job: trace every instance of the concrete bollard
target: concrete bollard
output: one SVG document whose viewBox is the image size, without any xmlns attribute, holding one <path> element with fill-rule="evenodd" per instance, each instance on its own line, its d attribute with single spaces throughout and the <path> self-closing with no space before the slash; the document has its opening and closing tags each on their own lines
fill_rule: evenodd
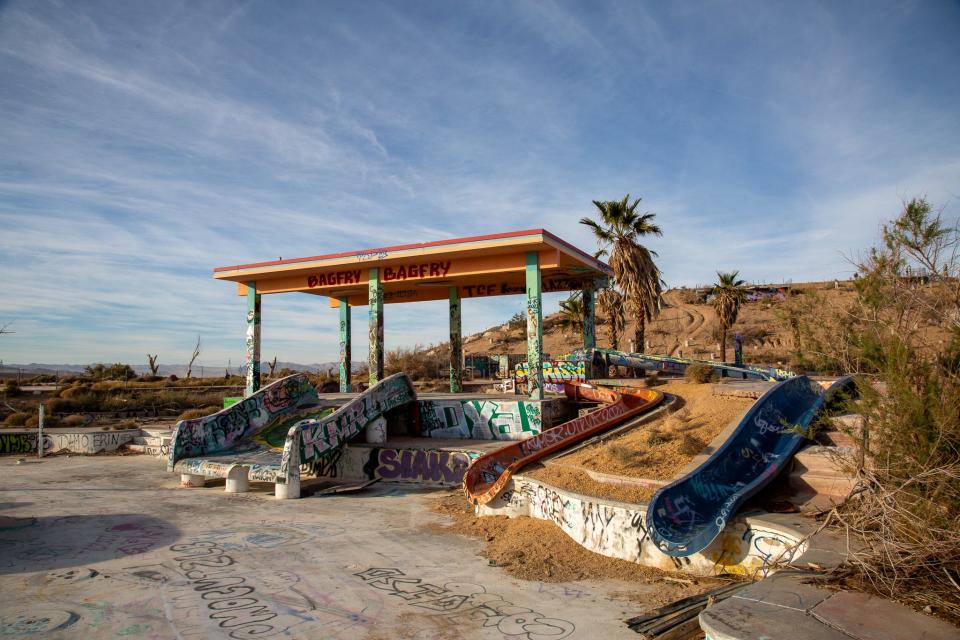
<svg viewBox="0 0 960 640">
<path fill-rule="evenodd" d="M 225 486 L 225 492 L 230 493 L 244 493 L 249 491 L 249 480 L 248 475 L 249 471 L 249 467 L 241 465 L 235 465 L 228 470 Z"/>
<path fill-rule="evenodd" d="M 202 475 L 190 474 L 181 474 L 181 480 L 180 485 L 183 487 L 204 487 L 206 478 Z"/>
<path fill-rule="evenodd" d="M 286 499 L 296 499 L 300 498 L 300 482 L 298 477 L 289 483 L 275 483 L 275 498 L 283 500 Z"/>
<path fill-rule="evenodd" d="M 387 423 L 385 418 L 381 416 L 366 426 L 365 431 L 365 442 L 370 443 L 385 443 L 387 440 Z"/>
</svg>

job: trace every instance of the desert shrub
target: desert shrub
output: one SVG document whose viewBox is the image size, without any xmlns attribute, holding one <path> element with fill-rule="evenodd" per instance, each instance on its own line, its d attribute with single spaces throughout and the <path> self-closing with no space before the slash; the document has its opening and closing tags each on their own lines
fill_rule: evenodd
<svg viewBox="0 0 960 640">
<path fill-rule="evenodd" d="M 72 414 L 67 416 L 62 420 L 62 424 L 67 427 L 72 427 L 83 426 L 86 422 L 86 418 L 82 415 L 76 414 Z"/>
<path fill-rule="evenodd" d="M 4 384 L 4 391 L 7 396 L 17 396 L 21 395 L 22 391 L 19 385 L 16 381 L 10 380 Z"/>
<path fill-rule="evenodd" d="M 696 455 L 703 451 L 707 443 L 701 439 L 688 433 L 684 433 L 681 435 L 680 448 L 681 452 L 686 455 Z"/>
<path fill-rule="evenodd" d="M 123 380 L 135 378 L 137 377 L 135 372 L 130 365 L 122 363 L 118 363 L 111 365 L 107 365 L 100 363 L 86 367 L 85 372 L 87 376 L 100 380 L 108 379 L 117 380 Z"/>
<path fill-rule="evenodd" d="M 428 348 L 421 345 L 416 345 L 411 348 L 399 348 L 388 351 L 385 355 L 384 371 L 387 376 L 399 372 L 405 372 L 413 380 L 423 380 L 440 378 L 449 363 L 449 346 L 443 344 L 438 347 Z"/>
<path fill-rule="evenodd" d="M 60 426 L 60 421 L 54 416 L 45 414 L 44 423 L 45 428 L 51 428 Z M 28 428 L 37 428 L 39 424 L 39 414 L 34 414 L 27 419 L 24 426 Z"/>
<path fill-rule="evenodd" d="M 149 375 L 144 375 L 139 378 L 139 381 L 147 383 L 151 383 L 158 382 L 165 380 L 164 376 L 155 375 L 151 375 L 147 374 Z"/>
<path fill-rule="evenodd" d="M 117 430 L 133 429 L 139 426 L 137 421 L 132 419 L 128 419 L 115 423 L 111 426 L 112 429 Z"/>
<path fill-rule="evenodd" d="M 526 328 L 527 319 L 525 313 L 519 312 L 512 316 L 509 320 L 507 324 L 507 328 L 510 329 Z"/>
<path fill-rule="evenodd" d="M 712 366 L 705 364 L 693 364 L 686 367 L 684 377 L 687 382 L 701 384 L 712 382 L 716 379 L 716 374 Z"/>
<path fill-rule="evenodd" d="M 175 374 L 171 374 L 167 379 L 168 381 L 172 382 L 176 382 L 180 379 Z"/>
<path fill-rule="evenodd" d="M 664 381 L 660 379 L 658 372 L 652 372 L 645 377 L 644 381 L 645 387 L 649 388 L 657 386 L 664 384 Z"/>
<path fill-rule="evenodd" d="M 73 399 L 55 398 L 47 401 L 46 405 L 47 411 L 51 413 L 69 413 L 77 411 L 76 403 Z"/>
<path fill-rule="evenodd" d="M 113 393 L 122 392 L 124 388 L 124 383 L 119 381 L 100 381 L 93 384 L 89 387 L 91 391 Z"/>
<path fill-rule="evenodd" d="M 58 392 L 58 397 L 67 399 L 75 397 L 76 395 L 90 392 L 90 385 L 80 384 L 76 384 L 62 389 Z"/>
<path fill-rule="evenodd" d="M 671 440 L 671 435 L 654 428 L 649 431 L 646 442 L 649 446 L 654 446 L 667 443 Z"/>
<path fill-rule="evenodd" d="M 208 406 L 204 407 L 191 409 L 182 412 L 177 418 L 177 420 L 186 420 L 200 418 L 217 413 L 221 408 L 217 406 Z"/>
<path fill-rule="evenodd" d="M 960 317 L 960 236 L 922 199 L 908 202 L 898 217 L 883 227 L 882 242 L 857 263 L 856 297 L 844 306 L 829 308 L 813 305 L 796 307 L 793 318 L 801 343 L 801 355 L 840 371 L 862 373 L 857 385 L 861 398 L 851 409 L 863 415 L 866 427 L 852 434 L 858 442 L 857 451 L 846 462 L 857 475 L 857 485 L 846 502 L 830 513 L 828 523 L 849 539 L 847 559 L 831 579 L 939 613 L 955 622 L 960 621 L 960 592 L 955 585 L 960 575 L 960 326 L 956 318 Z M 813 293 L 796 298 L 800 301 L 816 300 L 819 294 Z M 870 378 L 882 383 L 876 387 L 867 382 Z"/>
<path fill-rule="evenodd" d="M 16 412 L 8 415 L 4 420 L 4 425 L 9 426 L 23 426 L 26 422 L 30 415 L 31 414 L 20 412 Z"/>
</svg>

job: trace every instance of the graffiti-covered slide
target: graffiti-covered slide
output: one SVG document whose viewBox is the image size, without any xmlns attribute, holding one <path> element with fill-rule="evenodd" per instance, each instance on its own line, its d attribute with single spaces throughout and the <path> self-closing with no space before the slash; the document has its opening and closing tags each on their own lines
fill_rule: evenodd
<svg viewBox="0 0 960 640">
<path fill-rule="evenodd" d="M 574 353 L 574 358 L 593 363 L 595 367 L 619 366 L 630 368 L 651 369 L 681 375 L 685 372 L 687 367 L 694 364 L 706 365 L 712 367 L 720 377 L 775 381 L 785 380 L 794 376 L 793 372 L 774 368 L 755 365 L 734 365 L 708 361 L 647 354 L 628 353 L 607 349 L 597 349 L 582 350 Z"/>
<path fill-rule="evenodd" d="M 277 498 L 297 498 L 300 491 L 300 465 L 332 456 L 351 439 L 389 410 L 415 402 L 415 392 L 408 377 L 401 373 L 388 377 L 339 408 L 321 404 L 315 389 L 302 373 L 275 382 L 238 403 L 215 414 L 201 418 L 181 421 L 175 427 L 168 460 L 168 471 L 182 473 L 184 483 L 199 485 L 206 478 L 227 478 L 227 491 L 245 491 L 250 481 L 275 483 Z"/>
<path fill-rule="evenodd" d="M 841 378 L 826 390 L 806 376 L 799 376 L 779 383 L 766 392 L 747 412 L 726 442 L 694 471 L 659 490 L 648 505 L 647 513 L 648 533 L 661 551 L 675 557 L 689 556 L 706 548 L 720 533 L 743 502 L 767 485 L 786 465 L 802 443 L 802 433 L 838 394 L 853 391 L 853 378 Z"/>
<path fill-rule="evenodd" d="M 476 459 L 467 470 L 464 479 L 464 491 L 474 504 L 486 504 L 498 495 L 505 487 L 512 476 L 523 467 L 551 454 L 564 449 L 591 436 L 612 428 L 630 418 L 651 410 L 662 402 L 664 394 L 651 390 L 638 389 L 627 391 L 615 391 L 601 388 L 585 383 L 570 382 L 566 386 L 566 394 L 573 399 L 605 403 L 599 409 L 553 428 L 547 429 L 528 439 L 513 443 Z"/>
</svg>

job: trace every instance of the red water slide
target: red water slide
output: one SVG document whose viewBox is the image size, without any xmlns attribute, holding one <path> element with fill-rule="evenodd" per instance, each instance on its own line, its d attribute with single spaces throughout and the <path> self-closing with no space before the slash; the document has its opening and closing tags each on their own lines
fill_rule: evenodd
<svg viewBox="0 0 960 640">
<path fill-rule="evenodd" d="M 588 383 L 568 382 L 565 386 L 566 395 L 574 400 L 605 403 L 599 409 L 550 429 L 528 439 L 512 443 L 474 460 L 464 475 L 464 491 L 474 504 L 486 504 L 500 493 L 514 474 L 527 465 L 613 427 L 633 417 L 653 409 L 664 400 L 663 394 L 654 390 L 621 388 L 617 391 L 595 386 Z"/>
</svg>

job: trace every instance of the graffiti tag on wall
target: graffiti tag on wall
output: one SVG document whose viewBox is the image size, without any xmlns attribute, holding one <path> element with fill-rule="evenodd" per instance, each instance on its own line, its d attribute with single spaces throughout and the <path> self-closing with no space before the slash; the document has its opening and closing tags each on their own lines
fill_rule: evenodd
<svg viewBox="0 0 960 640">
<path fill-rule="evenodd" d="M 544 427 L 540 404 L 525 401 L 465 400 L 439 400 L 437 401 L 420 401 L 421 429 L 425 435 L 438 438 L 458 438 L 492 440 L 521 440 L 540 433 Z"/>
</svg>

